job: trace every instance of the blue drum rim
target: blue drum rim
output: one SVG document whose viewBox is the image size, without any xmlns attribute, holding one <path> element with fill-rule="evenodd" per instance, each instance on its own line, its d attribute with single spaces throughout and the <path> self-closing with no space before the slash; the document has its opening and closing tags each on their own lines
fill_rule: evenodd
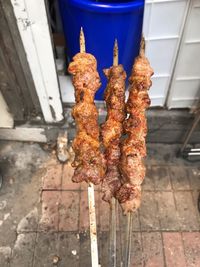
<svg viewBox="0 0 200 267">
<path fill-rule="evenodd" d="M 86 10 L 92 11 L 100 13 L 118 13 L 131 12 L 140 8 L 144 8 L 144 0 L 131 0 L 127 2 L 111 3 L 107 3 L 103 1 L 99 2 L 94 2 L 90 0 L 64 0 L 64 3 L 67 4 Z"/>
</svg>

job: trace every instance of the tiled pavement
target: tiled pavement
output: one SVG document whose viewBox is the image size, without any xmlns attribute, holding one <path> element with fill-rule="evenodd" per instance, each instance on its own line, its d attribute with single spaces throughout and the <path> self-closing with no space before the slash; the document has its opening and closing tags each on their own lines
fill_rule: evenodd
<svg viewBox="0 0 200 267">
<path fill-rule="evenodd" d="M 200 167 L 196 164 L 189 164 L 182 161 L 162 159 L 155 160 L 150 157 L 146 160 L 147 174 L 143 185 L 142 204 L 138 212 L 134 215 L 133 222 L 132 242 L 131 267 L 200 267 L 200 220 L 197 208 L 197 199 L 200 188 Z M 87 186 L 83 184 L 73 184 L 70 179 L 73 173 L 70 164 L 61 165 L 55 159 L 52 164 L 47 164 L 45 172 L 39 178 L 41 182 L 38 188 L 38 193 L 42 203 L 36 207 L 18 224 L 17 235 L 13 248 L 4 246 L 0 247 L 0 267 L 87 267 L 91 267 L 90 250 L 87 192 Z M 99 249 L 100 263 L 102 267 L 108 267 L 109 219 L 109 206 L 101 200 L 100 188 L 96 187 L 95 191 Z M 122 215 L 120 207 L 118 207 L 119 212 L 117 224 L 117 267 L 121 266 L 125 233 L 126 218 Z"/>
</svg>

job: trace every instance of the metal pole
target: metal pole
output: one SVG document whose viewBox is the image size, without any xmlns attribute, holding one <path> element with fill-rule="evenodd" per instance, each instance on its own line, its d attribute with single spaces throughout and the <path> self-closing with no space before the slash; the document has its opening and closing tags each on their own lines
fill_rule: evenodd
<svg viewBox="0 0 200 267">
<path fill-rule="evenodd" d="M 110 204 L 110 235 L 109 252 L 109 267 L 116 267 L 116 201 L 114 197 L 113 197 Z"/>
<path fill-rule="evenodd" d="M 131 246 L 132 234 L 132 229 L 133 213 L 131 212 L 129 212 L 127 216 L 127 222 L 126 235 L 125 246 L 124 263 L 124 267 L 129 267 L 130 265 Z"/>
<path fill-rule="evenodd" d="M 183 152 L 188 143 L 189 140 L 193 132 L 198 124 L 200 120 L 200 111 L 198 111 L 198 112 L 195 116 L 195 118 L 192 125 L 191 129 L 189 131 L 186 136 L 183 144 L 181 148 L 180 152 Z"/>
</svg>

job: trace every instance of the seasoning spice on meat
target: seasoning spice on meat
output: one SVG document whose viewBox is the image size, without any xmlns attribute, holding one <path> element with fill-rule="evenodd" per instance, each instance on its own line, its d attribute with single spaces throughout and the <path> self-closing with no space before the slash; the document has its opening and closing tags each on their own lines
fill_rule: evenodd
<svg viewBox="0 0 200 267">
<path fill-rule="evenodd" d="M 105 150 L 105 157 L 107 164 L 107 170 L 104 179 L 102 188 L 103 194 L 103 200 L 110 202 L 112 197 L 112 196 L 116 197 L 116 193 L 119 189 L 121 185 L 119 168 L 120 150 L 119 143 L 120 145 L 120 138 L 124 129 L 122 125 L 125 118 L 125 86 L 126 74 L 124 70 L 122 64 L 117 66 L 113 66 L 109 69 L 105 69 L 104 72 L 108 80 L 108 83 L 105 91 L 104 98 L 106 103 L 107 109 L 107 113 L 106 122 L 102 125 L 102 129 L 101 133 Z"/>
<path fill-rule="evenodd" d="M 98 118 L 98 112 L 94 103 L 94 97 L 96 92 L 101 85 L 99 75 L 97 71 L 97 64 L 96 60 L 94 56 L 88 53 L 77 53 L 73 58 L 73 62 L 70 63 L 68 70 L 73 76 L 73 83 L 75 90 L 75 99 L 76 103 L 72 111 L 72 115 L 75 120 L 77 133 L 72 145 L 73 149 L 75 153 L 75 157 L 74 161 L 72 165 L 75 169 L 72 179 L 73 182 L 83 182 L 81 181 L 91 182 L 94 184 L 98 184 L 102 181 L 105 171 L 105 167 L 104 160 L 103 156 L 100 151 L 99 133 Z"/>
<path fill-rule="evenodd" d="M 147 58 L 146 59 L 144 50 L 145 42 L 143 38 L 141 42 L 140 54 L 135 60 L 130 78 L 129 79 L 130 87 L 128 100 L 126 104 L 126 111 L 128 115 L 127 119 L 123 122 L 124 131 L 127 136 L 121 143 L 121 148 L 120 169 L 122 177 L 122 185 L 116 195 L 123 209 L 125 214 L 135 211 L 140 206 L 141 198 L 141 185 L 145 176 L 145 167 L 142 159 L 146 156 L 146 150 L 145 139 L 147 132 L 147 126 L 146 122 L 145 111 L 150 105 L 150 100 L 148 95 L 148 91 L 151 86 L 151 76 L 153 75 L 153 71 Z"/>
</svg>

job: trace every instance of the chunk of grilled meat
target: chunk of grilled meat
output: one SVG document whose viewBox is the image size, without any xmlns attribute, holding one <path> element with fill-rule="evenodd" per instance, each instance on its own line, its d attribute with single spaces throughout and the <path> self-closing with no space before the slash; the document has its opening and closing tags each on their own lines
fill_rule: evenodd
<svg viewBox="0 0 200 267">
<path fill-rule="evenodd" d="M 145 139 L 147 132 L 147 128 L 145 114 L 145 110 L 150 106 L 150 100 L 148 95 L 148 91 L 152 83 L 151 78 L 153 71 L 148 60 L 145 56 L 144 51 L 144 39 L 141 43 L 140 54 L 135 60 L 130 79 L 129 77 L 130 88 L 128 100 L 126 104 L 126 111 L 128 115 L 127 119 L 123 122 L 124 131 L 127 136 L 121 143 L 121 148 L 120 169 L 122 177 L 122 182 L 123 184 L 117 192 L 116 196 L 118 199 L 123 209 L 125 214 L 135 211 L 139 207 L 141 199 L 141 183 L 143 182 L 145 175 L 145 167 L 142 159 L 146 156 L 146 150 Z"/>
<path fill-rule="evenodd" d="M 72 115 L 75 120 L 77 133 L 72 145 L 73 149 L 75 153 L 75 157 L 74 161 L 71 165 L 76 169 L 72 178 L 72 182 L 83 182 L 81 181 L 91 182 L 94 184 L 99 184 L 103 178 L 105 171 L 105 163 L 104 158 L 100 151 L 99 133 L 98 118 L 98 112 L 94 103 L 94 97 L 96 92 L 100 86 L 100 80 L 99 75 L 97 71 L 97 64 L 96 60 L 93 55 L 86 53 L 79 53 L 74 56 L 73 61 L 69 65 L 68 71 L 73 75 L 73 83 L 75 90 L 75 97 L 76 103 L 72 111 Z"/>
<path fill-rule="evenodd" d="M 103 194 L 103 200 L 110 202 L 112 197 L 115 196 L 121 185 L 119 168 L 120 150 L 119 144 L 123 129 L 122 124 L 125 118 L 125 84 L 126 74 L 124 70 L 122 64 L 117 66 L 112 66 L 111 68 L 104 70 L 104 72 L 108 80 L 108 83 L 105 91 L 104 98 L 106 102 L 107 109 L 107 113 L 106 122 L 102 125 L 101 130 L 102 137 L 105 150 L 105 157 L 107 164 L 107 170 L 104 179 L 102 188 Z"/>
</svg>

